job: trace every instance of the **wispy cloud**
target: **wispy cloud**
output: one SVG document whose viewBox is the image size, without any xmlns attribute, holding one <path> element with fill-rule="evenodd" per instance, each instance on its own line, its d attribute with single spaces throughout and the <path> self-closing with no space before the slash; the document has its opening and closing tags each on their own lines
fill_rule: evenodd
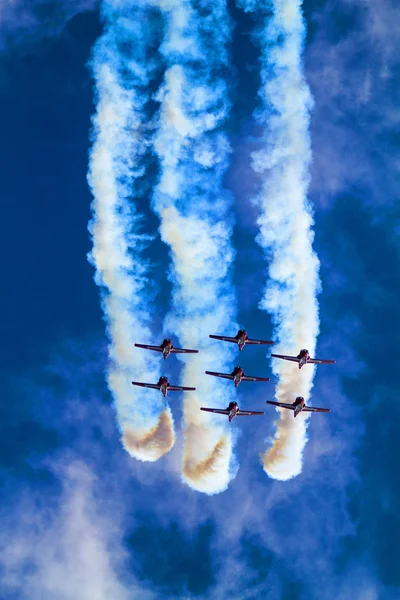
<svg viewBox="0 0 400 600">
<path fill-rule="evenodd" d="M 61 494 L 56 500 L 52 494 L 41 496 L 35 491 L 29 498 L 25 492 L 9 512 L 7 522 L 0 532 L 1 563 L 0 590 L 19 598 L 33 600 L 72 600 L 78 598 L 82 600 L 130 600 L 136 598 L 149 598 L 153 596 L 135 583 L 131 574 L 121 578 L 126 552 L 122 545 L 118 519 L 110 506 L 96 495 L 96 477 L 81 461 L 62 462 L 54 467 L 61 486 Z"/>
<path fill-rule="evenodd" d="M 160 49 L 167 66 L 163 84 L 157 95 L 160 106 L 159 126 L 154 144 L 161 166 L 161 174 L 154 198 L 154 207 L 161 219 L 160 232 L 171 251 L 172 265 L 170 276 L 173 282 L 173 307 L 165 321 L 165 330 L 176 333 L 182 345 L 201 349 L 195 357 L 184 357 L 183 383 L 197 387 L 197 391 L 184 397 L 184 442 L 182 471 L 184 480 L 194 489 L 210 494 L 224 490 L 235 473 L 232 432 L 224 422 L 199 411 L 201 404 L 226 407 L 231 396 L 223 383 L 205 376 L 204 371 L 210 367 L 231 372 L 232 350 L 209 340 L 209 333 L 236 332 L 235 314 L 236 302 L 232 287 L 230 270 L 233 258 L 232 242 L 231 200 L 222 187 L 222 178 L 226 169 L 230 150 L 226 136 L 219 130 L 229 112 L 228 89 L 222 73 L 227 67 L 226 43 L 229 37 L 230 26 L 225 3 L 219 0 L 210 4 L 205 15 L 193 2 L 173 0 L 159 3 L 166 21 L 165 37 Z"/>
<path fill-rule="evenodd" d="M 7 0 L 1 3 L 0 12 L 0 51 L 4 50 L 11 46 L 18 44 L 35 41 L 39 39 L 55 37 L 62 32 L 67 22 L 79 13 L 95 10 L 100 5 L 100 0 L 31 0 L 27 3 L 23 0 Z"/>
<path fill-rule="evenodd" d="M 170 450 L 174 443 L 174 430 L 171 412 L 158 391 L 133 388 L 131 384 L 132 377 L 145 382 L 156 383 L 159 377 L 158 366 L 159 357 L 136 351 L 134 347 L 135 339 L 150 340 L 151 313 L 148 300 L 149 280 L 141 251 L 149 236 L 142 235 L 141 218 L 135 205 L 136 181 L 144 172 L 143 155 L 147 146 L 141 130 L 146 119 L 145 106 L 149 99 L 147 90 L 154 65 L 150 62 L 147 52 L 152 33 L 151 28 L 142 27 L 147 17 L 146 8 L 134 1 L 120 6 L 112 2 L 102 5 L 107 29 L 94 48 L 92 67 L 96 83 L 97 101 L 96 114 L 93 119 L 94 141 L 91 152 L 88 178 L 94 198 L 92 206 L 93 219 L 90 225 L 93 241 L 91 259 L 96 269 L 96 282 L 103 288 L 103 304 L 110 341 L 110 364 L 108 374 L 108 384 L 114 398 L 118 422 L 125 448 L 137 459 L 154 461 Z M 134 36 L 135 40 L 128 55 L 124 55 L 124 47 Z"/>
<path fill-rule="evenodd" d="M 400 164 L 397 154 L 397 143 L 392 132 L 399 127 L 397 79 L 400 49 L 400 35 L 398 29 L 392 25 L 400 19 L 400 8 L 396 0 L 356 1 L 341 0 L 337 2 L 328 2 L 320 9 L 311 14 L 311 40 L 305 51 L 307 78 L 315 98 L 312 127 L 313 156 L 311 190 L 316 202 L 328 207 L 337 194 L 349 192 L 355 193 L 374 208 L 392 204 L 397 197 Z"/>
</svg>

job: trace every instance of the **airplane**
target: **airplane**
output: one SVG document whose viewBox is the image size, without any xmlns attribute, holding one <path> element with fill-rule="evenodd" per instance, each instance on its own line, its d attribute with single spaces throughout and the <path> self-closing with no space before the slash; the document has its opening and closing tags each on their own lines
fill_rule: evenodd
<svg viewBox="0 0 400 600">
<path fill-rule="evenodd" d="M 233 337 L 213 335 L 208 336 L 213 339 L 235 343 L 237 343 L 240 351 L 242 351 L 243 347 L 247 344 L 254 345 L 270 345 L 275 343 L 272 341 L 249 339 L 245 330 L 240 329 L 237 334 Z"/>
<path fill-rule="evenodd" d="M 165 398 L 167 395 L 168 391 L 194 391 L 197 389 L 193 387 L 175 386 L 170 385 L 167 377 L 161 376 L 156 384 L 137 382 L 132 381 L 132 385 L 153 389 L 159 389 L 162 393 Z"/>
<path fill-rule="evenodd" d="M 267 382 L 271 380 L 268 378 L 249 376 L 245 376 L 243 370 L 240 366 L 236 366 L 231 374 L 226 374 L 217 372 L 205 371 L 206 374 L 227 379 L 233 380 L 236 388 L 241 381 L 256 381 Z"/>
<path fill-rule="evenodd" d="M 166 359 L 170 353 L 198 353 L 198 350 L 175 348 L 169 338 L 165 338 L 160 346 L 149 345 L 143 344 L 134 344 L 135 346 L 140 348 L 147 349 L 159 352 L 162 352 L 164 360 Z"/>
<path fill-rule="evenodd" d="M 304 398 L 299 396 L 295 400 L 292 404 L 270 401 L 265 401 L 269 404 L 283 408 L 293 410 L 294 412 L 294 418 L 302 411 L 307 412 L 330 412 L 331 409 L 320 408 L 307 406 L 306 407 Z"/>
<path fill-rule="evenodd" d="M 236 416 L 246 416 L 261 415 L 265 414 L 264 412 L 254 411 L 244 411 L 240 410 L 238 404 L 235 402 L 230 402 L 227 408 L 223 409 L 209 408 L 201 407 L 200 410 L 210 412 L 217 414 L 227 415 L 230 423 Z"/>
<path fill-rule="evenodd" d="M 315 358 L 311 358 L 307 349 L 301 349 L 298 355 L 294 357 L 294 356 L 281 355 L 275 354 L 271 354 L 271 357 L 282 359 L 294 362 L 298 362 L 299 368 L 300 369 L 308 363 L 311 364 L 334 364 L 337 360 L 324 360 Z"/>
</svg>

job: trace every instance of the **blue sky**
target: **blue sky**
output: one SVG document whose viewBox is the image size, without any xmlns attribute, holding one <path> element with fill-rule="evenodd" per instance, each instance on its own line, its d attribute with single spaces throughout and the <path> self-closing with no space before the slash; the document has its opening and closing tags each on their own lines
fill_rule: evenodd
<svg viewBox="0 0 400 600">
<path fill-rule="evenodd" d="M 302 474 L 287 481 L 272 480 L 263 471 L 259 459 L 273 435 L 275 414 L 268 412 L 263 419 L 232 424 L 240 468 L 226 491 L 211 497 L 193 490 L 181 481 L 182 429 L 182 398 L 171 398 L 177 438 L 174 448 L 156 463 L 142 463 L 129 456 L 120 443 L 111 396 L 106 384 L 107 338 L 93 270 L 86 257 L 92 246 L 87 229 L 92 198 L 87 183 L 90 120 L 95 110 L 92 82 L 87 64 L 93 44 L 103 31 L 95 2 L 12 4 L 2 15 L 1 49 L 0 126 L 4 149 L 1 170 L 3 272 L 1 370 L 3 386 L 1 409 L 0 464 L 2 511 L 0 578 L 1 599 L 201 598 L 391 600 L 399 596 L 398 547 L 399 521 L 397 361 L 398 225 L 398 75 L 399 37 L 394 26 L 400 16 L 395 2 L 304 2 L 308 33 L 304 56 L 305 75 L 314 99 L 311 123 L 312 164 L 309 196 L 314 208 L 315 250 L 321 262 L 320 327 L 317 349 L 320 355 L 337 358 L 337 365 L 317 370 L 311 401 L 332 408 L 330 415 L 315 415 L 310 421 Z M 232 107 L 225 129 L 233 150 L 225 180 L 233 202 L 235 259 L 232 273 L 240 322 L 254 335 L 270 338 L 273 329 L 268 314 L 257 309 L 267 278 L 267 265 L 257 241 L 257 208 L 248 202 L 258 185 L 249 163 L 259 129 L 252 114 L 259 105 L 259 54 L 250 34 L 261 22 L 230 4 L 230 13 L 237 23 L 230 52 L 229 82 Z M 145 254 L 151 263 L 154 341 L 161 337 L 172 288 L 165 275 L 169 262 L 167 246 L 158 237 Z M 264 351 L 247 347 L 239 359 L 245 371 L 268 376 L 272 366 Z M 256 410 L 274 395 L 272 383 L 263 389 L 242 384 L 237 394 L 240 403 Z M 157 231 L 158 221 L 148 206 L 155 175 L 149 172 L 140 201 L 147 231 Z M 174 357 L 168 359 L 168 372 L 178 377 L 182 367 Z"/>
</svg>

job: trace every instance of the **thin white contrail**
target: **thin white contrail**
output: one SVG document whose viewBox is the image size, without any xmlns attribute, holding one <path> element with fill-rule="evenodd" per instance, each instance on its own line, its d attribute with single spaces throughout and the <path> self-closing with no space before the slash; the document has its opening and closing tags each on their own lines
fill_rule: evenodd
<svg viewBox="0 0 400 600">
<path fill-rule="evenodd" d="M 230 34 L 228 17 L 224 0 L 208 0 L 200 13 L 191 0 L 167 0 L 158 2 L 166 21 L 165 37 L 161 49 L 167 65 L 164 81 L 158 94 L 160 105 L 159 129 L 155 138 L 155 147 L 160 163 L 160 180 L 154 196 L 154 207 L 160 218 L 161 237 L 169 246 L 172 258 L 173 306 L 165 322 L 166 331 L 175 334 L 183 346 L 200 349 L 199 355 L 183 357 L 183 384 L 197 386 L 197 392 L 184 395 L 184 445 L 182 463 L 182 475 L 185 482 L 194 489 L 211 495 L 223 491 L 237 471 L 233 450 L 233 437 L 226 418 L 212 416 L 200 410 L 200 406 L 225 407 L 234 396 L 234 386 L 203 374 L 206 369 L 232 372 L 235 349 L 209 339 L 209 333 L 236 333 L 237 327 L 235 320 L 236 302 L 232 287 L 230 269 L 233 261 L 231 201 L 222 187 L 222 178 L 227 166 L 230 149 L 226 137 L 218 130 L 229 113 L 228 91 L 221 73 L 227 64 L 226 42 Z"/>
<path fill-rule="evenodd" d="M 93 144 L 90 155 L 88 179 L 93 194 L 91 230 L 93 246 L 90 258 L 96 269 L 96 282 L 102 289 L 102 303 L 110 341 L 109 350 L 110 361 L 107 379 L 113 398 L 123 445 L 133 457 L 146 461 L 154 461 L 170 450 L 174 443 L 174 428 L 171 412 L 158 391 L 135 388 L 130 384 L 132 379 L 156 383 L 159 377 L 159 358 L 134 349 L 134 341 L 151 339 L 148 325 L 151 318 L 147 296 L 148 279 L 141 251 L 147 237 L 141 234 L 141 216 L 135 206 L 136 179 L 144 173 L 143 156 L 146 146 L 142 136 L 146 119 L 145 108 L 148 97 L 146 93 L 152 68 L 146 55 L 147 44 L 145 23 L 147 15 L 144 2 L 124 0 L 105 2 L 102 7 L 106 31 L 94 46 L 92 68 L 96 89 L 96 113 L 93 119 Z"/>
<path fill-rule="evenodd" d="M 308 170 L 311 158 L 309 124 L 309 117 L 312 101 L 309 89 L 305 82 L 302 61 L 305 32 L 300 0 L 276 0 L 256 3 L 245 0 L 240 3 L 248 10 L 268 8 L 273 13 L 265 18 L 265 25 L 258 37 L 261 50 L 261 87 L 259 93 L 263 104 L 260 121 L 265 128 L 261 149 L 253 154 L 253 168 L 262 178 L 262 190 L 258 198 L 261 214 L 258 220 L 260 230 L 258 241 L 269 259 L 269 279 L 260 306 L 271 313 L 275 328 L 275 337 L 279 342 L 275 352 L 289 354 L 306 347 L 314 355 L 319 326 L 317 295 L 319 284 L 319 261 L 312 247 L 313 237 L 312 227 L 313 221 L 307 197 L 309 178 Z M 266 451 L 262 458 L 265 471 L 272 478 L 286 480 L 299 474 L 302 469 L 302 455 L 306 440 L 306 420 L 303 414 L 294 419 L 292 412 L 279 409 L 280 414 L 272 447 Z M 314 367 L 308 365 L 300 371 L 295 364 L 275 360 L 272 368 L 278 379 L 276 397 L 278 401 L 293 402 L 296 396 L 301 395 L 307 400 L 313 384 Z"/>
</svg>

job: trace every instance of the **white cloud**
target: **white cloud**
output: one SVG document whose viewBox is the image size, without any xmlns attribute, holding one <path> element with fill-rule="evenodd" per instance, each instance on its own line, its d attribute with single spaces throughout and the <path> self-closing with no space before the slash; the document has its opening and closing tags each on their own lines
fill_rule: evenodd
<svg viewBox="0 0 400 600">
<path fill-rule="evenodd" d="M 0 51 L 9 45 L 37 38 L 50 37 L 59 35 L 67 21 L 79 13 L 96 9 L 99 4 L 99 0 L 53 0 L 53 2 L 46 0 L 1 0 L 0 5 Z"/>
<path fill-rule="evenodd" d="M 306 50 L 306 77 L 316 102 L 312 115 L 312 137 L 313 157 L 311 191 L 315 201 L 328 204 L 330 196 L 356 189 L 362 191 L 365 202 L 391 202 L 396 196 L 399 183 L 399 162 L 393 154 L 393 143 L 389 138 L 400 122 L 396 83 L 400 52 L 400 29 L 392 26 L 400 20 L 400 8 L 396 0 L 382 0 L 360 1 L 341 0 L 327 3 L 324 8 L 312 14 L 310 29 L 315 30 L 312 41 Z"/>
<path fill-rule="evenodd" d="M 1 567 L 0 594 L 13 592 L 18 597 L 33 600 L 120 600 L 146 599 L 152 596 L 132 582 L 132 577 L 121 578 L 125 553 L 121 540 L 120 518 L 105 494 L 97 495 L 95 477 L 84 463 L 72 462 L 63 467 L 57 468 L 63 492 L 55 503 L 48 497 L 24 497 L 10 513 L 7 525 L 0 533 L 0 563 Z"/>
</svg>

